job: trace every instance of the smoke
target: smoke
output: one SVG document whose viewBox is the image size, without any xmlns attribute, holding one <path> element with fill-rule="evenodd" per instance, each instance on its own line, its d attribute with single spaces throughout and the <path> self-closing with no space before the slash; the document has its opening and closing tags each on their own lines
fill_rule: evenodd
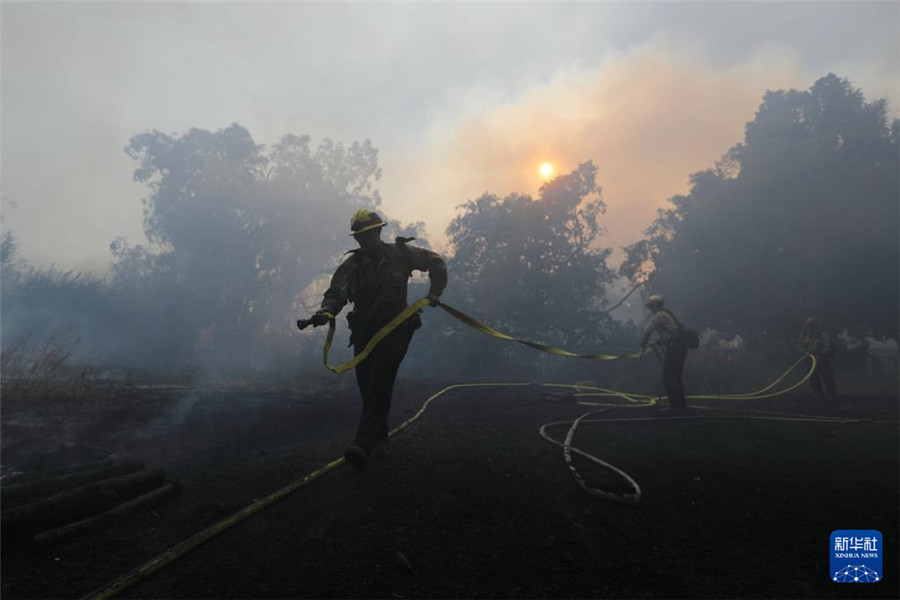
<svg viewBox="0 0 900 600">
<path fill-rule="evenodd" d="M 133 433 L 139 439 L 150 437 L 155 437 L 169 434 L 180 429 L 186 422 L 200 399 L 198 391 L 188 391 L 178 396 L 173 407 L 166 413 L 155 417 L 141 429 Z"/>
<path fill-rule="evenodd" d="M 616 248 L 635 241 L 671 195 L 687 192 L 690 174 L 708 168 L 742 137 L 744 124 L 752 118 L 766 89 L 809 86 L 814 77 L 804 72 L 792 50 L 769 45 L 744 62 L 719 67 L 703 59 L 700 47 L 685 48 L 660 37 L 649 43 L 596 65 L 576 63 L 558 68 L 549 80 L 537 83 L 516 97 L 504 100 L 487 88 L 472 93 L 455 114 L 443 114 L 412 146 L 416 151 L 385 153 L 383 189 L 386 208 L 404 219 L 426 220 L 430 237 L 439 244 L 457 205 L 486 191 L 502 195 L 514 191 L 533 195 L 543 182 L 537 169 L 542 162 L 552 162 L 558 174 L 568 172 L 585 160 L 592 160 L 599 166 L 599 177 L 608 211 L 603 221 L 608 233 L 601 243 Z M 622 257 L 615 253 L 614 264 Z"/>
<path fill-rule="evenodd" d="M 744 341 L 741 335 L 735 335 L 730 339 L 723 333 L 711 328 L 706 328 L 700 334 L 700 345 L 701 347 L 719 351 L 735 351 L 744 348 Z"/>
</svg>

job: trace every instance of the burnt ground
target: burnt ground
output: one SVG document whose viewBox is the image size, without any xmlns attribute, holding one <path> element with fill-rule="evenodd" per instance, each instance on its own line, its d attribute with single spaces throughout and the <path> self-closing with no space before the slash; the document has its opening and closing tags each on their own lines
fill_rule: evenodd
<svg viewBox="0 0 900 600">
<path fill-rule="evenodd" d="M 569 476 L 560 450 L 537 435 L 542 423 L 578 417 L 588 408 L 542 398 L 546 388 L 470 388 L 451 391 L 438 398 L 418 422 L 394 438 L 392 453 L 361 475 L 344 466 L 214 538 L 121 594 L 132 598 L 462 597 L 647 598 L 900 598 L 898 398 L 882 396 L 850 396 L 828 405 L 803 394 L 750 402 L 706 403 L 719 408 L 864 418 L 867 422 L 835 423 L 698 419 L 582 424 L 575 444 L 626 471 L 640 483 L 645 497 L 639 507 L 622 506 L 587 496 Z M 3 468 L 36 469 L 95 460 L 109 453 L 137 458 L 184 483 L 184 492 L 159 507 L 71 541 L 38 551 L 26 545 L 2 547 L 2 598 L 80 598 L 208 526 L 339 456 L 354 429 L 360 403 L 350 375 L 337 386 L 284 391 L 111 388 L 74 400 L 4 400 L 2 426 Z M 835 529 L 877 529 L 884 535 L 884 581 L 865 585 L 836 584 L 829 580 L 829 535 Z M 406 419 L 444 385 L 399 381 L 391 422 Z M 588 483 L 626 492 L 618 479 L 576 458 Z M 607 416 L 654 416 L 654 408 L 611 410 Z M 565 426 L 551 431 L 562 439 Z"/>
</svg>

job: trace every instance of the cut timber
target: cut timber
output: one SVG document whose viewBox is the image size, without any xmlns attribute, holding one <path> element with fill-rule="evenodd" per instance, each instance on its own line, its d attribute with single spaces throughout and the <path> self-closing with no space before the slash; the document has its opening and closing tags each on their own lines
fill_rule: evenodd
<svg viewBox="0 0 900 600">
<path fill-rule="evenodd" d="M 3 481 L 3 488 L 11 485 L 74 473 L 102 468 L 113 464 L 113 459 L 109 458 L 102 461 L 54 468 L 41 471 L 36 471 L 18 472 L 6 477 Z"/>
<path fill-rule="evenodd" d="M 70 490 L 65 490 L 40 501 L 3 511 L 2 516 L 2 535 L 5 543 L 31 537 L 34 534 L 87 518 L 111 508 L 128 499 L 155 489 L 164 483 L 165 474 L 163 470 L 158 469 L 150 471 L 142 471 L 105 480 Z"/>
<path fill-rule="evenodd" d="M 56 529 L 39 534 L 33 538 L 33 546 L 42 547 L 70 539 L 93 529 L 97 529 L 105 526 L 140 509 L 148 508 L 161 502 L 181 490 L 181 484 L 177 482 L 171 482 L 151 492 L 138 497 L 97 515 Z"/>
<path fill-rule="evenodd" d="M 144 463 L 134 460 L 128 460 L 103 467 L 45 478 L 39 480 L 14 484 L 0 488 L 0 505 L 4 508 L 35 501 L 52 495 L 62 490 L 79 487 L 87 484 L 138 471 L 144 468 Z"/>
</svg>

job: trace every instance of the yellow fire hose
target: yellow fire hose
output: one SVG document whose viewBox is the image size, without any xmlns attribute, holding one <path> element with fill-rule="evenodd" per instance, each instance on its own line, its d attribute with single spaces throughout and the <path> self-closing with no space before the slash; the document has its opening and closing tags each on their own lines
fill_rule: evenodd
<svg viewBox="0 0 900 600">
<path fill-rule="evenodd" d="M 119 577 L 84 598 L 93 600 L 112 598 L 136 583 L 181 557 L 211 538 L 219 534 L 332 471 L 346 462 L 345 457 L 340 457 L 311 472 L 300 479 L 265 497 L 254 501 L 253 503 L 179 543 L 145 563 Z M 392 430 L 389 435 L 393 436 L 421 417 L 431 402 L 448 391 L 459 388 L 503 386 L 530 386 L 532 383 L 471 383 L 449 385 L 427 399 L 418 412 Z"/>
<path fill-rule="evenodd" d="M 466 314 L 442 302 L 436 305 L 455 318 L 478 331 L 496 338 L 512 341 L 543 352 L 561 356 L 599 360 L 607 360 L 630 359 L 639 358 L 651 350 L 646 350 L 639 352 L 615 355 L 607 354 L 579 354 L 532 341 L 516 338 L 496 330 Z M 337 366 L 333 366 L 328 363 L 328 356 L 336 329 L 335 318 L 329 319 L 329 328 L 323 352 L 323 361 L 326 368 L 335 373 L 340 374 L 354 367 L 366 358 L 381 341 L 401 324 L 418 311 L 431 303 L 426 297 L 412 304 L 386 324 L 373 336 L 362 351 L 351 360 Z"/>
<path fill-rule="evenodd" d="M 625 393 L 615 390 L 590 386 L 565 384 L 544 384 L 549 387 L 576 389 L 575 397 L 595 396 L 608 397 L 619 397 L 625 399 L 629 404 L 578 401 L 579 405 L 606 407 L 605 408 L 585 413 L 573 421 L 564 421 L 546 424 L 540 428 L 539 434 L 550 442 L 562 447 L 565 461 L 571 475 L 577 484 L 591 496 L 630 506 L 638 506 L 642 497 L 642 491 L 636 481 L 619 468 L 593 455 L 572 446 L 576 429 L 583 422 L 599 422 L 670 419 L 674 417 L 655 417 L 636 419 L 586 419 L 587 417 L 613 408 L 630 407 L 643 407 L 655 405 L 660 398 L 646 395 Z M 708 400 L 752 400 L 776 397 L 792 391 L 807 381 L 815 370 L 816 362 L 815 356 L 808 354 L 799 359 L 780 376 L 768 385 L 756 391 L 744 394 L 718 395 L 693 395 L 686 398 Z M 620 494 L 588 485 L 577 469 L 571 456 L 573 452 L 593 463 L 616 473 L 631 487 L 632 493 Z M 769 391 L 782 381 L 808 357 L 811 362 L 810 368 L 802 379 L 788 388 L 773 392 Z M 554 439 L 546 432 L 549 427 L 566 424 L 570 427 L 563 442 Z M 798 416 L 797 418 L 785 417 L 768 417 L 780 420 L 824 420 Z M 692 419 L 709 417 L 684 416 L 675 419 Z M 596 391 L 589 394 L 576 390 L 591 389 Z M 748 416 L 740 418 L 765 418 L 754 416 Z M 837 422 L 848 422 L 838 418 Z M 835 419 L 824 419 L 830 421 Z"/>
<path fill-rule="evenodd" d="M 347 461 L 340 457 L 309 473 L 300 479 L 265 497 L 257 500 L 246 507 L 188 538 L 143 564 L 117 578 L 85 597 L 94 600 L 112 598 L 141 580 L 183 556 L 201 544 L 339 467 Z M 612 465 L 572 446 L 575 430 L 580 422 L 594 422 L 584 418 L 599 411 L 592 411 L 574 420 L 563 444 L 555 440 L 544 432 L 547 427 L 570 422 L 548 423 L 540 429 L 541 435 L 552 442 L 563 446 L 565 459 L 574 478 L 591 495 L 630 505 L 637 505 L 642 497 L 640 487 L 628 474 Z M 441 302 L 440 308 L 462 322 L 487 335 L 519 343 L 537 350 L 563 356 L 602 360 L 634 359 L 644 355 L 647 351 L 617 355 L 603 354 L 580 354 L 513 337 L 498 331 Z M 571 458 L 572 451 L 619 474 L 633 487 L 635 493 L 622 495 L 587 486 L 575 468 Z M 328 354 L 335 332 L 335 320 L 331 318 L 323 353 L 323 361 L 328 369 L 336 373 L 342 373 L 354 367 L 368 356 L 377 345 L 399 325 L 428 303 L 428 299 L 421 299 L 407 308 L 375 334 L 361 353 L 348 362 L 335 366 L 328 365 Z M 550 387 L 566 387 L 578 390 L 587 389 L 594 391 L 587 394 L 580 392 L 574 396 L 609 396 L 621 398 L 630 404 L 604 404 L 589 402 L 578 403 L 601 406 L 650 406 L 658 402 L 655 397 L 589 386 L 562 384 L 541 384 Z M 688 396 L 699 399 L 752 399 L 777 396 L 794 389 L 808 379 L 815 367 L 815 357 L 807 356 L 812 359 L 812 367 L 803 380 L 788 389 L 762 396 L 780 382 L 807 357 L 803 357 L 772 383 L 756 392 L 726 396 Z M 389 435 L 394 436 L 422 416 L 432 401 L 451 390 L 470 387 L 531 386 L 530 383 L 466 383 L 447 386 L 427 399 L 415 414 L 392 430 Z"/>
<path fill-rule="evenodd" d="M 823 417 L 811 415 L 782 415 L 760 414 L 730 415 L 696 415 L 669 417 L 614 418 L 594 419 L 587 419 L 587 417 L 610 410 L 609 408 L 587 412 L 573 421 L 563 421 L 546 424 L 540 428 L 540 434 L 548 441 L 563 448 L 564 459 L 571 475 L 578 485 L 591 496 L 630 506 L 636 506 L 641 502 L 642 494 L 640 487 L 632 477 L 617 467 L 572 445 L 576 428 L 582 423 L 611 423 L 686 420 L 711 419 L 732 419 L 801 422 L 838 423 L 853 423 L 871 421 L 867 419 L 850 419 Z M 612 471 L 626 481 L 632 491 L 624 494 L 616 493 L 602 488 L 589 486 L 576 468 L 572 459 L 572 452 L 601 467 Z M 550 426 L 569 425 L 570 427 L 563 442 L 553 438 L 546 431 Z"/>
<path fill-rule="evenodd" d="M 815 370 L 817 362 L 814 355 L 806 354 L 789 367 L 781 376 L 760 390 L 743 394 L 715 395 L 691 395 L 686 398 L 698 400 L 753 400 L 770 398 L 783 395 L 794 390 L 806 382 Z M 616 390 L 582 385 L 558 384 L 545 384 L 551 387 L 561 387 L 577 389 L 590 389 L 596 391 L 587 393 L 581 392 L 574 393 L 573 397 L 586 397 L 595 396 L 606 397 L 610 396 L 621 397 L 635 403 L 633 406 L 648 406 L 656 404 L 659 397 L 637 394 L 627 394 Z M 787 388 L 774 392 L 766 393 L 781 382 L 803 362 L 809 358 L 811 364 L 805 376 L 799 381 Z M 583 401 L 579 401 L 578 404 L 588 406 L 602 406 L 618 407 L 622 405 Z"/>
<path fill-rule="evenodd" d="M 550 442 L 563 446 L 566 463 L 575 481 L 592 496 L 631 506 L 635 506 L 641 502 L 642 492 L 637 482 L 622 470 L 572 445 L 576 427 L 582 422 L 643 421 L 659 420 L 658 418 L 589 420 L 585 418 L 600 411 L 591 411 L 572 422 L 564 421 L 545 424 L 540 430 L 541 435 Z M 346 459 L 340 457 L 311 472 L 300 479 L 265 497 L 257 500 L 248 506 L 190 537 L 143 564 L 117 578 L 84 598 L 93 600 L 112 598 L 191 551 L 203 543 L 294 492 L 308 485 L 344 464 Z M 588 486 L 578 472 L 571 458 L 571 453 L 577 454 L 602 467 L 610 469 L 625 479 L 633 489 L 632 494 L 619 494 Z M 420 418 L 434 400 L 451 390 L 478 387 L 527 387 L 535 384 L 528 382 L 507 383 L 466 383 L 447 386 L 428 398 L 414 415 L 393 429 L 389 435 L 394 436 Z M 564 442 L 556 441 L 545 432 L 548 427 L 564 424 L 572 424 Z M 819 418 L 802 415 L 795 415 L 790 417 L 770 417 L 779 420 L 819 421 L 835 423 L 859 421 L 857 420 Z M 652 398 L 647 396 L 610 391 L 608 395 L 620 396 L 633 404 L 611 404 L 607 406 L 650 406 L 654 402 L 634 404 L 633 397 Z M 591 386 L 564 384 L 541 384 L 546 387 L 567 387 L 575 389 L 587 389 Z M 778 381 L 795 368 L 799 361 L 787 371 Z M 771 384 L 759 392 L 771 389 Z M 668 421 L 674 417 L 665 417 Z"/>
</svg>

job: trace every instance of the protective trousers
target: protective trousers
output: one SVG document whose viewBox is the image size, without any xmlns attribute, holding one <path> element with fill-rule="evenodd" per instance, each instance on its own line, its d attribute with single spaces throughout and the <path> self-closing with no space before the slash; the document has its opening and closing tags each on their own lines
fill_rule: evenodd
<svg viewBox="0 0 900 600">
<path fill-rule="evenodd" d="M 363 408 L 354 444 L 362 447 L 369 453 L 380 443 L 386 439 L 388 434 L 387 420 L 391 405 L 393 387 L 398 370 L 407 351 L 413 333 L 412 329 L 404 324 L 393 331 L 378 344 L 368 357 L 355 367 L 356 376 L 363 403 Z M 379 329 L 361 325 L 353 330 L 353 342 L 355 353 L 359 354 Z"/>
<path fill-rule="evenodd" d="M 816 366 L 810 378 L 810 384 L 817 396 L 823 397 L 823 381 L 825 389 L 830 396 L 836 396 L 836 386 L 833 375 L 833 369 L 830 356 L 816 356 Z"/>
<path fill-rule="evenodd" d="M 665 348 L 662 378 L 670 406 L 674 408 L 684 408 L 686 405 L 685 395 L 682 377 L 688 350 L 685 346 L 674 344 Z"/>
</svg>

